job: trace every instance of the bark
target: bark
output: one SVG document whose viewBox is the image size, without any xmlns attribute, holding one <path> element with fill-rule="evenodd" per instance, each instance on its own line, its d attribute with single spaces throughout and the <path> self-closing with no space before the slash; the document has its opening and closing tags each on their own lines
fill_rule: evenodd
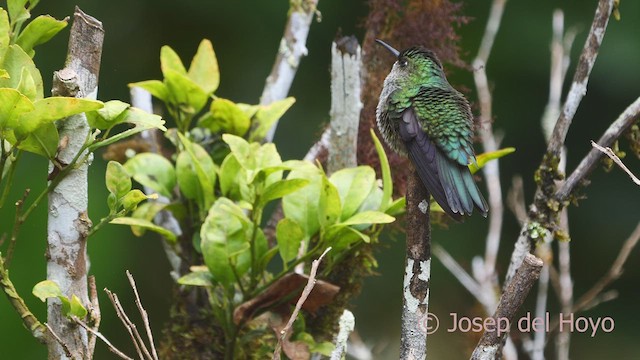
<svg viewBox="0 0 640 360">
<path fill-rule="evenodd" d="M 86 250 L 86 238 L 91 225 L 87 212 L 88 194 L 87 175 L 91 154 L 59 182 L 58 186 L 49 193 L 48 218 L 47 278 L 56 282 L 66 297 L 77 296 L 85 306 L 89 307 L 87 279 L 88 264 Z M 54 73 L 53 96 L 66 96 L 96 99 L 98 79 L 104 33 L 103 27 L 100 22 L 76 8 L 70 35 L 68 52 L 65 68 Z M 67 347 L 73 358 L 90 358 L 87 332 L 70 321 L 63 315 L 60 301 L 56 299 L 48 299 L 48 324 L 54 332 Z M 66 119 L 60 122 L 59 132 L 61 143 L 57 159 L 62 165 L 71 163 L 78 153 L 87 139 L 90 129 L 85 116 L 81 114 Z M 49 359 L 68 359 L 60 343 L 52 341 L 49 345 Z M 53 170 L 52 163 L 49 170 Z"/>
</svg>

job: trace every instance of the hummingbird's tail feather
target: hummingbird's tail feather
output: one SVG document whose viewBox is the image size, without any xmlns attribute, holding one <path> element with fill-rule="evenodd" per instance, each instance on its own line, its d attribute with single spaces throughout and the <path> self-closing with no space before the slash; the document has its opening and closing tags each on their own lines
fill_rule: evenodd
<svg viewBox="0 0 640 360">
<path fill-rule="evenodd" d="M 405 145 L 410 159 L 414 165 L 423 184 L 443 210 L 455 220 L 462 221 L 464 215 L 471 215 L 474 207 L 479 209 L 483 216 L 487 216 L 488 206 L 473 179 L 468 167 L 453 161 L 447 157 L 419 126 L 414 112 L 410 109 L 404 112 L 402 118 L 399 122 L 399 134 Z"/>
</svg>

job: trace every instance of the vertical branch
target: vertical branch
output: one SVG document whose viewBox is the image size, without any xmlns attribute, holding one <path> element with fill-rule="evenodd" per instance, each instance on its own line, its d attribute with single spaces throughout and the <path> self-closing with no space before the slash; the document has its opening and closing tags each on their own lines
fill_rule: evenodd
<svg viewBox="0 0 640 360">
<path fill-rule="evenodd" d="M 306 41 L 311 23 L 317 7 L 318 0 L 290 0 L 290 7 L 288 20 L 285 29 L 284 34 L 280 42 L 278 51 L 274 65 L 270 74 L 267 78 L 260 101 L 260 105 L 267 105 L 275 101 L 283 99 L 287 96 L 302 57 L 307 55 Z M 269 131 L 265 139 L 266 142 L 272 142 L 277 126 L 277 121 Z"/>
<path fill-rule="evenodd" d="M 89 304 L 87 284 L 86 238 L 91 224 L 87 214 L 88 193 L 87 180 L 88 167 L 91 159 L 90 153 L 88 159 L 69 172 L 48 195 L 49 201 L 47 264 L 47 278 L 57 283 L 65 296 L 77 295 L 84 305 Z M 102 24 L 76 7 L 73 24 L 70 34 L 68 52 L 65 68 L 54 73 L 52 94 L 56 96 L 69 96 L 96 99 L 98 79 L 104 33 Z M 74 358 L 83 358 L 88 355 L 88 340 L 86 331 L 73 324 L 63 315 L 60 300 L 49 298 L 48 303 L 48 323 L 53 330 L 68 347 Z M 80 114 L 61 121 L 59 131 L 62 145 L 56 158 L 60 164 L 69 164 L 82 148 L 88 137 L 90 129 L 84 114 Z M 49 359 L 67 359 L 67 356 L 58 342 L 49 342 Z M 51 164 L 50 169 L 55 165 Z"/>
<path fill-rule="evenodd" d="M 474 79 L 480 103 L 480 119 L 481 127 L 480 134 L 485 153 L 498 150 L 499 143 L 493 133 L 492 122 L 492 97 L 486 72 L 486 64 L 490 55 L 495 38 L 500 26 L 506 0 L 494 0 L 491 9 L 485 31 L 477 57 L 473 60 L 474 74 Z M 487 234 L 484 264 L 484 271 L 476 276 L 484 291 L 488 294 L 495 294 L 495 267 L 504 216 L 504 212 L 498 160 L 486 164 L 483 170 L 488 192 L 489 216 L 489 229 Z"/>
<path fill-rule="evenodd" d="M 360 71 L 361 73 L 361 49 L 356 38 L 352 36 L 343 38 L 332 43 L 331 86 L 331 121 L 330 150 L 328 155 L 327 172 L 331 173 L 343 168 L 357 166 L 357 142 L 360 111 L 362 109 Z"/>
<path fill-rule="evenodd" d="M 403 302 L 401 330 L 400 359 L 425 359 L 427 355 L 427 342 L 429 293 L 431 260 L 431 234 L 429 212 L 429 194 L 423 185 L 416 171 L 414 171 L 408 180 L 406 199 L 407 199 L 406 212 L 406 263 L 403 287 Z"/>
</svg>

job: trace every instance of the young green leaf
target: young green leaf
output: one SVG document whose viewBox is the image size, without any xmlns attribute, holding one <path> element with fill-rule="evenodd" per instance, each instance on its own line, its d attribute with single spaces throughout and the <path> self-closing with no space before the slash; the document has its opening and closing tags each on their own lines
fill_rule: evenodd
<svg viewBox="0 0 640 360">
<path fill-rule="evenodd" d="M 182 111 L 192 114 L 198 113 L 204 106 L 209 98 L 209 95 L 198 85 L 189 78 L 186 74 L 170 69 L 163 70 L 165 78 L 164 79 L 164 83 L 168 91 L 169 101 L 175 105 L 180 107 Z"/>
<path fill-rule="evenodd" d="M 242 276 L 249 270 L 251 261 L 250 241 L 253 225 L 241 208 L 227 198 L 218 198 L 210 209 L 208 214 L 201 228 L 201 247 L 205 262 L 214 279 L 227 288 L 232 288 L 236 281 L 236 276 Z"/>
<path fill-rule="evenodd" d="M 161 65 L 161 70 L 164 76 L 167 77 L 166 70 L 174 71 L 180 74 L 187 75 L 187 71 L 182 62 L 178 54 L 170 47 L 165 45 L 161 49 L 160 59 Z"/>
<path fill-rule="evenodd" d="M 17 125 L 14 128 L 14 133 L 18 139 L 22 139 L 40 127 L 47 123 L 51 123 L 57 120 L 63 119 L 67 117 L 85 112 L 99 109 L 104 106 L 102 102 L 98 101 L 80 98 L 62 97 L 51 97 L 38 100 L 33 103 L 34 110 L 21 115 Z"/>
<path fill-rule="evenodd" d="M 95 129 L 108 129 L 123 121 L 125 117 L 125 112 L 131 105 L 118 100 L 112 100 L 104 103 L 104 107 L 94 111 L 87 112 L 86 115 L 89 126 Z"/>
<path fill-rule="evenodd" d="M 127 172 L 132 175 L 133 179 L 144 186 L 148 187 L 169 198 L 171 198 L 172 191 L 176 184 L 176 174 L 172 163 L 161 155 L 153 153 L 140 153 L 127 161 L 124 166 Z"/>
<path fill-rule="evenodd" d="M 33 111 L 34 107 L 33 103 L 24 95 L 15 89 L 7 88 L 0 88 L 0 132 L 2 132 L 6 129 L 12 129 L 17 126 L 19 117 L 23 114 Z"/>
<path fill-rule="evenodd" d="M 156 201 L 151 201 L 140 204 L 132 213 L 130 217 L 141 219 L 148 221 L 152 221 L 158 213 L 166 208 L 169 204 L 164 203 Z M 145 233 L 146 229 L 142 227 L 132 226 L 131 229 L 134 235 L 140 237 Z"/>
<path fill-rule="evenodd" d="M 11 20 L 11 24 L 15 24 L 26 20 L 30 18 L 30 14 L 27 8 L 25 7 L 28 0 L 8 0 L 7 3 L 9 13 Z"/>
<path fill-rule="evenodd" d="M 199 145 L 191 142 L 182 134 L 178 133 L 180 140 L 184 146 L 185 150 L 178 156 L 176 167 L 178 184 L 186 197 L 193 199 L 197 199 L 201 208 L 206 211 L 213 203 L 215 197 L 213 193 L 216 179 L 216 166 L 206 150 Z"/>
<path fill-rule="evenodd" d="M 45 280 L 38 283 L 33 287 L 32 291 L 33 295 L 39 298 L 43 302 L 52 297 L 56 298 L 64 295 L 58 285 L 58 284 L 51 280 Z"/>
<path fill-rule="evenodd" d="M 37 91 L 36 87 L 35 82 L 31 74 L 25 66 L 22 70 L 20 77 L 20 80 L 16 89 L 32 101 L 35 101 L 37 96 Z"/>
<path fill-rule="evenodd" d="M 207 268 L 205 268 L 202 270 L 193 271 L 183 276 L 177 280 L 178 284 L 183 285 L 196 286 L 205 287 L 209 287 L 213 286 L 212 282 L 212 278 L 211 274 Z"/>
<path fill-rule="evenodd" d="M 288 218 L 284 218 L 279 221 L 276 227 L 276 236 L 279 252 L 284 264 L 285 268 L 289 262 L 296 258 L 302 242 L 305 237 L 304 230 L 292 219 Z"/>
<path fill-rule="evenodd" d="M 153 96 L 157 98 L 166 103 L 169 102 L 169 96 L 168 89 L 162 81 L 158 80 L 149 80 L 133 83 L 128 84 L 129 88 L 137 87 L 141 88 L 149 92 Z"/>
<path fill-rule="evenodd" d="M 56 125 L 53 123 L 46 123 L 28 135 L 26 139 L 22 140 L 18 145 L 17 148 L 43 156 L 49 159 L 53 159 L 56 154 L 59 141 L 59 134 Z M 9 140 L 10 143 L 16 143 Z"/>
<path fill-rule="evenodd" d="M 340 217 L 342 210 L 341 200 L 337 189 L 323 173 L 322 176 L 322 187 L 321 189 L 318 207 L 318 219 L 321 227 L 325 227 L 334 224 Z"/>
<path fill-rule="evenodd" d="M 307 186 L 304 191 L 295 192 L 287 195 L 282 198 L 282 204 L 285 217 L 295 220 L 302 228 L 306 236 L 311 237 L 319 230 L 318 206 L 322 184 L 322 175 L 319 169 L 309 163 L 305 163 L 306 165 L 293 170 L 289 174 L 287 179 L 306 179 L 311 182 Z"/>
<path fill-rule="evenodd" d="M 116 224 L 140 227 L 142 227 L 148 230 L 153 231 L 165 237 L 168 241 L 173 243 L 176 242 L 177 238 L 175 234 L 169 230 L 163 227 L 157 225 L 147 220 L 140 219 L 129 217 L 121 217 L 113 219 L 109 222 L 112 224 Z"/>
<path fill-rule="evenodd" d="M 36 52 L 32 49 L 36 46 L 45 43 L 55 36 L 59 32 L 67 26 L 67 21 L 62 20 L 58 20 L 48 15 L 42 15 L 37 17 L 27 25 L 17 38 L 16 42 L 26 53 L 32 57 Z"/>
<path fill-rule="evenodd" d="M 512 147 L 507 147 L 509 148 L 504 148 L 499 150 L 487 153 L 483 153 L 477 156 L 476 157 L 476 163 L 469 164 L 468 166 L 472 174 L 476 173 L 479 170 L 488 162 L 495 159 L 498 159 L 514 152 L 516 149 Z"/>
<path fill-rule="evenodd" d="M 342 213 L 340 219 L 344 220 L 349 218 L 355 214 L 376 185 L 375 171 L 370 166 L 361 166 L 354 168 L 341 169 L 332 174 L 329 180 L 337 187 L 342 206 Z"/>
<path fill-rule="evenodd" d="M 249 129 L 250 123 L 250 118 L 236 104 L 229 100 L 221 98 L 216 98 L 211 104 L 209 112 L 202 117 L 199 121 L 198 126 L 207 128 L 214 133 L 222 132 L 240 136 L 244 136 Z"/>
<path fill-rule="evenodd" d="M 126 172 L 125 168 L 119 163 L 115 161 L 110 161 L 107 165 L 106 173 L 105 178 L 106 185 L 109 192 L 115 195 L 117 199 L 119 199 L 126 195 L 131 189 L 132 185 L 131 179 L 130 175 Z"/>
<path fill-rule="evenodd" d="M 4 9 L 0 8 L 0 59 L 3 59 L 5 54 L 7 51 L 10 44 L 10 39 L 11 29 L 9 21 L 8 14 Z"/>
<path fill-rule="evenodd" d="M 265 189 L 260 198 L 261 204 L 263 206 L 270 201 L 280 198 L 289 194 L 297 191 L 303 188 L 309 184 L 309 181 L 304 179 L 284 179 L 276 182 L 270 185 Z"/>
<path fill-rule="evenodd" d="M 255 114 L 253 118 L 252 130 L 249 137 L 249 141 L 262 141 L 273 124 L 279 120 L 284 114 L 295 102 L 295 98 L 289 97 L 282 100 L 277 101 L 265 106 L 261 106 Z"/>
<path fill-rule="evenodd" d="M 188 72 L 188 77 L 192 80 L 204 90 L 209 95 L 215 92 L 219 85 L 220 79 L 218 64 L 213 47 L 210 41 L 206 39 L 201 41 L 196 54 L 192 60 Z"/>
<path fill-rule="evenodd" d="M 23 68 L 26 68 L 30 73 L 35 85 L 36 93 L 34 100 L 38 100 L 44 97 L 42 77 L 32 58 L 19 46 L 14 44 L 9 46 L 3 59 L 1 59 L 0 67 L 6 70 L 9 75 L 9 78 L 0 78 L 0 88 L 18 88 Z"/>
<path fill-rule="evenodd" d="M 131 211 L 135 209 L 139 203 L 147 199 L 152 199 L 157 198 L 157 194 L 153 194 L 149 196 L 145 195 L 141 190 L 137 189 L 133 189 L 124 195 L 121 200 L 123 207 L 126 211 Z"/>
<path fill-rule="evenodd" d="M 223 161 L 219 171 L 219 180 L 221 192 L 224 196 L 237 201 L 241 199 L 242 192 L 240 188 L 247 187 L 246 175 L 244 170 L 233 153 L 230 153 Z"/>
<path fill-rule="evenodd" d="M 69 304 L 69 310 L 64 312 L 65 316 L 69 317 L 74 316 L 79 317 L 77 318 L 83 319 L 85 318 L 88 312 L 86 308 L 83 305 L 80 299 L 74 294 L 73 293 L 71 300 Z"/>
<path fill-rule="evenodd" d="M 392 200 L 393 188 L 393 183 L 389 164 L 387 156 L 382 145 L 380 141 L 376 135 L 373 129 L 370 129 L 370 133 L 374 142 L 375 147 L 380 161 L 380 167 L 382 175 L 383 183 L 383 194 L 379 210 L 386 211 Z"/>
<path fill-rule="evenodd" d="M 350 225 L 373 224 L 381 224 L 390 223 L 396 220 L 391 216 L 381 212 L 375 211 L 364 211 L 356 214 L 350 218 L 340 224 L 345 225 Z"/>
</svg>

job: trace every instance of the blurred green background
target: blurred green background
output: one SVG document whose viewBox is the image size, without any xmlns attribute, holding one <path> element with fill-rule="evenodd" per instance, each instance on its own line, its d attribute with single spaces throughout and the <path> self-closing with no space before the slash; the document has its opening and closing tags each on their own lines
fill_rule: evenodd
<svg viewBox="0 0 640 360">
<path fill-rule="evenodd" d="M 106 30 L 98 99 L 128 99 L 128 82 L 160 78 L 159 47 L 170 44 L 186 62 L 194 53 L 202 37 L 212 40 L 221 70 L 221 85 L 216 94 L 240 102 L 257 103 L 277 50 L 289 7 L 287 0 L 255 1 L 138 0 L 134 1 L 42 0 L 34 15 L 48 13 L 59 19 L 72 14 L 74 4 L 102 21 Z M 504 133 L 503 146 L 516 146 L 517 152 L 500 162 L 505 195 L 514 174 L 523 175 L 528 204 L 534 188 L 532 175 L 545 148 L 539 121 L 548 97 L 549 51 L 552 12 L 556 7 L 565 10 L 566 27 L 576 27 L 579 31 L 573 49 L 570 79 L 595 11 L 597 0 L 546 1 L 509 2 L 487 69 L 494 92 L 495 128 Z M 585 97 L 577 113 L 567 141 L 569 152 L 568 169 L 572 169 L 590 148 L 589 139 L 595 139 L 640 93 L 640 2 L 621 1 L 622 21 L 611 21 Z M 321 22 L 313 22 L 308 41 L 309 55 L 302 62 L 290 94 L 298 100 L 281 121 L 275 141 L 284 159 L 302 158 L 328 119 L 330 42 L 338 31 L 362 37 L 367 8 L 365 1 L 320 0 Z M 608 175 L 598 168 L 587 191 L 589 198 L 570 210 L 570 228 L 572 240 L 572 265 L 576 297 L 584 293 L 608 268 L 640 218 L 640 192 L 618 168 Z M 91 273 L 96 276 L 98 287 L 116 291 L 131 314 L 136 313 L 124 272 L 127 268 L 134 274 L 158 341 L 168 313 L 170 290 L 169 267 L 157 237 L 134 238 L 126 227 L 108 226 L 89 241 Z M 404 243 L 402 238 L 384 240 L 384 248 L 378 252 L 380 275 L 366 280 L 362 296 L 353 304 L 358 330 L 365 343 L 375 348 L 377 359 L 397 359 L 399 336 Z M 571 342 L 572 359 L 637 359 L 640 352 L 637 305 L 640 298 L 640 255 L 637 248 L 631 255 L 622 278 L 613 285 L 620 297 L 583 314 L 594 317 L 611 316 L 615 321 L 615 331 L 595 335 L 574 333 Z M 12 280 L 38 318 L 44 319 L 45 306 L 30 294 L 32 286 L 45 277 L 46 204 L 23 227 L 11 270 Z M 474 300 L 438 261 L 433 262 L 430 310 L 440 318 L 442 327 L 451 327 L 449 312 L 472 316 L 482 314 Z M 31 338 L 3 296 L 0 300 L 0 359 L 45 359 L 47 350 Z M 440 243 L 467 269 L 473 256 L 483 254 L 487 222 L 478 216 L 461 225 L 453 225 L 448 229 L 434 229 L 433 240 Z M 463 59 L 470 62 L 475 55 L 490 6 L 490 0 L 465 2 L 463 13 L 473 20 L 459 29 Z M 467 358 L 477 339 L 468 334 L 441 329 L 429 338 L 430 358 L 441 359 Z M 37 49 L 36 60 L 45 80 L 45 89 L 50 89 L 52 72 L 63 67 L 68 35 L 67 29 L 49 43 Z M 38 192 L 45 184 L 47 164 L 37 157 L 26 157 L 20 167 L 9 204 L 18 199 L 26 186 Z M 94 223 L 106 214 L 105 164 L 98 153 L 91 169 L 89 213 Z M 103 333 L 121 348 L 131 351 L 131 346 L 105 295 L 101 293 Z M 512 213 L 506 212 L 498 270 L 504 273 L 519 227 Z M 447 67 L 451 83 L 473 89 L 472 75 L 468 70 Z M 0 232 L 8 232 L 14 219 L 12 205 L 0 210 Z M 96 359 L 114 358 L 102 344 L 98 345 Z M 629 157 L 625 162 L 638 173 L 640 162 Z M 552 295 L 550 310 L 555 315 L 558 311 Z M 529 300 L 522 311 L 532 311 L 534 305 Z"/>
</svg>

